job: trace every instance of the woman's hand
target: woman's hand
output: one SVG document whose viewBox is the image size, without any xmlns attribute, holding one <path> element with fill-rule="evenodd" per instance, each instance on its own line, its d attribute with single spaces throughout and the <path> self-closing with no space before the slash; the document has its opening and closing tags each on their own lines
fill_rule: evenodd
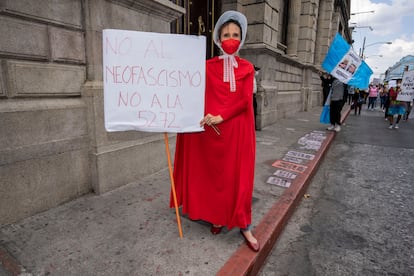
<svg viewBox="0 0 414 276">
<path fill-rule="evenodd" d="M 207 114 L 200 122 L 200 126 L 204 126 L 206 124 L 210 126 L 212 125 L 221 124 L 219 123 L 223 122 L 223 117 L 222 119 L 221 115 L 214 116 L 210 114 Z"/>
</svg>

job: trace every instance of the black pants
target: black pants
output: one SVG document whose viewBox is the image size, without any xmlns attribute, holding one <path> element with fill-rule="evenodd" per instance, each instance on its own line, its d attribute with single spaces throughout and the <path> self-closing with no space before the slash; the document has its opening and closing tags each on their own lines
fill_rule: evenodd
<svg viewBox="0 0 414 276">
<path fill-rule="evenodd" d="M 341 111 L 344 104 L 344 101 L 342 100 L 338 100 L 340 101 L 331 101 L 330 108 L 330 121 L 332 125 L 341 125 Z"/>
<path fill-rule="evenodd" d="M 356 113 L 361 114 L 362 104 L 363 103 L 359 103 L 356 101 L 354 101 L 354 114 L 356 115 L 358 114 Z"/>
<path fill-rule="evenodd" d="M 348 104 L 351 105 L 351 102 L 352 104 L 354 98 L 354 94 L 348 94 Z"/>
<path fill-rule="evenodd" d="M 322 106 L 326 105 L 325 104 L 330 91 L 330 88 L 326 89 L 323 89 L 323 97 Z"/>
</svg>

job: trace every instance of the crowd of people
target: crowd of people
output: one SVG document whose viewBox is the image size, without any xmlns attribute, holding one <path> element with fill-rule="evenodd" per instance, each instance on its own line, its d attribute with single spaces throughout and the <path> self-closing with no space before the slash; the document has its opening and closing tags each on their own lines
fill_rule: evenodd
<svg viewBox="0 0 414 276">
<path fill-rule="evenodd" d="M 388 87 L 388 85 L 379 84 L 379 85 L 370 84 L 368 90 L 369 91 L 362 90 L 361 92 L 365 98 L 368 97 L 368 105 L 367 110 L 376 110 L 377 103 L 379 100 L 379 107 L 377 110 L 384 112 L 384 119 L 389 122 L 389 129 L 398 129 L 401 120 L 408 120 L 410 113 L 412 108 L 413 102 L 409 101 L 405 101 L 397 100 L 398 94 L 402 91 L 400 86 L 398 83 L 396 86 Z M 366 99 L 361 102 L 365 103 Z"/>
<path fill-rule="evenodd" d="M 414 101 L 403 101 L 397 100 L 398 95 L 401 91 L 400 84 L 396 82 L 396 86 L 389 87 L 387 84 L 370 84 L 367 90 L 362 90 L 358 88 L 339 82 L 336 78 L 329 74 L 320 72 L 320 74 L 323 96 L 323 105 L 325 105 L 328 100 L 330 103 L 330 120 L 331 125 L 326 129 L 329 130 L 340 131 L 340 113 L 344 104 L 347 102 L 354 111 L 354 115 L 360 115 L 363 104 L 367 104 L 367 110 L 370 111 L 379 110 L 384 112 L 384 119 L 389 122 L 388 129 L 398 129 L 401 120 L 408 120 Z"/>
</svg>

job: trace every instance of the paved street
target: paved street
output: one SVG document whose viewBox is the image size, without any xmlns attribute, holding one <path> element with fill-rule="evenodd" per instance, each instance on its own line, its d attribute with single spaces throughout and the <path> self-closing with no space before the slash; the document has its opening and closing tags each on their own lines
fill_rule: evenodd
<svg viewBox="0 0 414 276">
<path fill-rule="evenodd" d="M 309 198 L 303 200 L 281 236 L 261 273 L 263 276 L 344 275 L 376 276 L 381 275 L 414 275 L 414 172 L 413 168 L 414 154 L 414 119 L 410 118 L 407 122 L 401 122 L 399 129 L 389 130 L 382 111 L 367 111 L 364 104 L 361 116 L 349 115 L 341 132 L 336 137 L 308 189 Z"/>
<path fill-rule="evenodd" d="M 262 275 L 413 275 L 413 210 L 412 167 L 410 163 L 414 155 L 414 119 L 401 123 L 401 129 L 390 131 L 381 111 L 364 111 L 360 117 L 350 114 L 341 132 L 334 136 L 324 131 L 325 126 L 318 121 L 321 108 L 317 107 L 307 112 L 301 112 L 257 133 L 257 152 L 253 216 L 254 231 L 264 244 L 271 246 L 268 227 L 276 220 L 275 229 L 282 229 L 283 221 L 280 213 L 274 212 L 279 203 L 295 207 L 295 203 L 287 199 L 295 190 L 306 183 L 296 182 L 288 189 L 265 183 L 275 171 L 272 163 L 285 157 L 288 151 L 316 152 L 309 150 L 304 151 L 299 143 L 302 139 L 311 142 L 309 132 L 325 133 L 331 144 L 321 166 L 317 165 L 311 171 L 318 170 L 307 192 L 311 197 L 304 198 L 289 222 L 262 271 Z M 163 170 L 149 177 L 100 196 L 91 194 L 16 223 L 0 228 L 0 255 L 7 251 L 14 260 L 12 271 L 26 271 L 31 275 L 214 275 L 225 267 L 234 256 L 238 260 L 232 264 L 242 268 L 249 259 L 260 266 L 267 255 L 267 250 L 261 251 L 258 259 L 244 244 L 237 230 L 224 231 L 223 235 L 211 236 L 208 225 L 183 218 L 184 239 L 178 239 L 174 211 L 167 207 L 169 192 L 167 171 Z M 0 266 L 0 275 L 11 275 Z M 272 235 L 279 235 L 276 230 Z"/>
</svg>

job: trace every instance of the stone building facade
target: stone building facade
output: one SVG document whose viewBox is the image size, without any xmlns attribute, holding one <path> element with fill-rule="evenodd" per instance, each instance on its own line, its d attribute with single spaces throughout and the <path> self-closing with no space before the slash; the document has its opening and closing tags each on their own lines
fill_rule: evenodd
<svg viewBox="0 0 414 276">
<path fill-rule="evenodd" d="M 108 28 L 166 33 L 173 32 L 186 32 L 190 5 L 212 4 L 220 12 L 231 9 L 239 10 L 248 16 L 249 29 L 246 44 L 240 54 L 262 68 L 258 77 L 258 113 L 257 123 L 260 128 L 276 123 L 278 119 L 299 111 L 306 111 L 309 107 L 321 104 L 321 88 L 318 72 L 331 40 L 338 31 L 347 39 L 351 40 L 347 25 L 350 9 L 350 1 L 330 0 L 228 0 L 219 1 L 116 0 L 0 0 L 0 225 L 11 223 L 71 200 L 89 192 L 103 193 L 132 182 L 167 167 L 163 134 L 136 132 L 108 133 L 104 130 L 102 68 L 102 30 Z M 170 144 L 174 145 L 174 135 L 170 134 Z M 213 20 L 220 15 L 215 11 Z"/>
</svg>

